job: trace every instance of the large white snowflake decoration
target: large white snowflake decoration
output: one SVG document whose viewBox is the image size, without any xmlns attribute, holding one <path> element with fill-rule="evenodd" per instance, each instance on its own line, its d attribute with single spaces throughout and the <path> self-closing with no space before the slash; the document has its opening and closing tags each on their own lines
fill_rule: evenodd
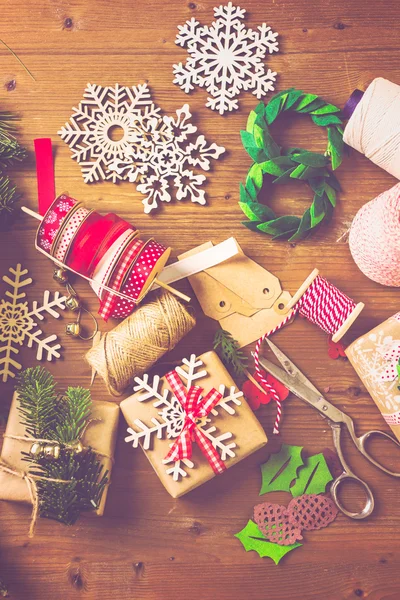
<svg viewBox="0 0 400 600">
<path fill-rule="evenodd" d="M 178 200 L 190 199 L 193 203 L 206 204 L 205 192 L 201 187 L 206 180 L 204 174 L 196 174 L 193 169 L 197 167 L 205 171 L 210 170 L 210 159 L 217 159 L 226 149 L 214 143 L 209 144 L 203 135 L 193 136 L 198 129 L 190 122 L 191 114 L 187 103 L 181 108 L 176 111 L 176 117 L 166 116 L 160 119 L 154 118 L 150 120 L 137 117 L 132 117 L 132 128 L 135 132 L 131 137 L 133 145 L 125 154 L 123 158 L 116 159 L 110 166 L 120 177 L 137 183 L 137 190 L 146 196 L 143 200 L 145 214 L 149 213 L 158 206 L 160 202 L 170 202 L 172 198 L 172 187 Z"/>
<path fill-rule="evenodd" d="M 149 90 L 146 84 L 131 87 L 125 87 L 118 84 L 113 87 L 104 87 L 88 83 L 84 92 L 83 99 L 78 106 L 73 108 L 73 113 L 68 123 L 57 132 L 70 147 L 72 151 L 72 157 L 80 164 L 85 183 L 98 181 L 102 179 L 110 180 L 114 183 L 122 178 L 118 172 L 109 168 L 111 164 L 133 152 L 135 147 L 132 143 L 136 141 L 137 131 L 134 124 L 139 116 L 144 128 L 152 129 L 154 120 L 158 123 L 160 109 L 156 107 L 152 101 Z"/>
<path fill-rule="evenodd" d="M 17 264 L 16 268 L 8 268 L 11 276 L 5 275 L 2 279 L 11 287 L 12 291 L 6 290 L 5 295 L 9 300 L 2 298 L 0 302 L 0 374 L 4 383 L 11 377 L 15 377 L 15 372 L 23 367 L 14 357 L 20 351 L 16 346 L 25 344 L 29 347 L 37 346 L 36 360 L 41 360 L 45 354 L 49 361 L 60 356 L 59 350 L 61 346 L 56 341 L 58 337 L 54 334 L 42 338 L 42 330 L 38 329 L 35 319 L 43 320 L 46 313 L 54 318 L 59 318 L 59 310 L 64 310 L 66 297 L 60 295 L 57 290 L 53 295 L 47 290 L 43 293 L 43 302 L 34 301 L 30 303 L 22 300 L 27 296 L 25 292 L 19 291 L 24 287 L 32 283 L 32 279 L 26 276 L 29 270 L 21 268 L 21 264 Z"/>
<path fill-rule="evenodd" d="M 207 178 L 203 175 L 195 173 L 193 169 L 197 167 L 205 171 L 210 170 L 210 159 L 216 159 L 226 150 L 214 143 L 209 144 L 203 135 L 193 136 L 197 129 L 190 121 L 191 115 L 188 104 L 176 111 L 176 117 L 160 116 L 160 110 L 153 102 L 146 84 L 131 88 L 122 86 L 104 87 L 88 83 L 83 99 L 73 113 L 69 121 L 58 133 L 72 150 L 72 157 L 80 164 L 85 183 L 107 180 L 114 182 L 126 180 L 137 184 L 137 190 L 146 196 L 143 201 L 145 214 L 158 207 L 159 202 L 170 202 L 173 187 L 177 200 L 189 199 L 200 204 L 205 204 L 205 192 L 201 187 Z M 120 134 L 119 139 L 114 139 L 117 129 Z"/>
<path fill-rule="evenodd" d="M 174 81 L 187 93 L 194 89 L 194 84 L 205 88 L 209 94 L 206 106 L 222 114 L 228 110 L 238 109 L 237 97 L 242 90 L 252 89 L 255 96 L 259 99 L 274 88 L 276 73 L 270 70 L 266 72 L 263 60 L 267 51 L 271 54 L 278 51 L 277 35 L 264 23 L 255 30 L 248 28 L 241 22 L 245 15 L 246 11 L 230 3 L 214 8 L 214 14 L 217 19 L 210 26 L 202 26 L 193 17 L 182 26 L 178 26 L 179 32 L 176 38 L 176 44 L 187 48 L 188 55 L 185 66 L 181 63 L 173 65 Z"/>
<path fill-rule="evenodd" d="M 161 408 L 158 412 L 159 418 L 153 417 L 150 424 L 146 424 L 137 418 L 134 422 L 136 430 L 131 427 L 127 429 L 129 435 L 125 437 L 125 441 L 132 444 L 135 449 L 141 443 L 144 450 L 150 449 L 153 435 L 162 439 L 165 431 L 169 439 L 177 438 L 182 430 L 185 418 L 185 413 L 180 403 L 172 392 L 168 389 L 160 390 L 160 377 L 156 375 L 150 383 L 148 374 L 141 377 L 135 377 L 134 392 L 144 392 L 137 397 L 137 401 L 141 402 L 151 400 L 155 408 Z M 229 441 L 233 437 L 231 432 L 218 433 L 216 427 L 211 424 L 212 418 L 206 418 L 204 425 L 198 425 L 214 446 L 219 452 L 223 461 L 235 456 L 234 450 L 236 446 L 235 442 Z M 189 358 L 182 361 L 186 368 L 178 367 L 176 369 L 187 390 L 192 386 L 194 381 L 199 380 L 207 375 L 207 371 L 201 368 L 204 363 L 193 354 Z M 215 408 L 211 411 L 210 415 L 217 416 L 220 409 L 231 415 L 236 413 L 234 406 L 240 406 L 243 393 L 233 386 L 228 389 L 222 383 L 219 388 L 222 398 Z M 194 463 L 188 459 L 175 461 L 169 460 L 164 461 L 167 474 L 172 476 L 175 481 L 188 475 L 184 468 L 194 468 Z"/>
</svg>

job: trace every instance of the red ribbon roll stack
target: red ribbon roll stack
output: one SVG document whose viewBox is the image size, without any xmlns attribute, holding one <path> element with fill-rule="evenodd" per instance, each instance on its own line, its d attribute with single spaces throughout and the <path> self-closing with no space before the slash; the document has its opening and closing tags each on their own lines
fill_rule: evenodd
<svg viewBox="0 0 400 600">
<path fill-rule="evenodd" d="M 103 215 L 83 207 L 81 203 L 63 193 L 54 201 L 45 214 L 37 232 L 36 247 L 70 270 L 88 279 L 96 294 L 100 299 L 100 307 L 99 314 L 106 320 L 110 317 L 123 318 L 131 314 L 150 289 L 155 279 L 164 267 L 170 255 L 170 250 L 152 239 L 145 242 L 138 239 L 139 231 L 133 226 L 113 213 Z"/>
</svg>

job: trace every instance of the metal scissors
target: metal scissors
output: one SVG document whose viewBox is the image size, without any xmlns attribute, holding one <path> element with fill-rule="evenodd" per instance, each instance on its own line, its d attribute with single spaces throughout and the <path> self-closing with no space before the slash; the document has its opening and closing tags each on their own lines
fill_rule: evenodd
<svg viewBox="0 0 400 600">
<path fill-rule="evenodd" d="M 330 403 L 284 353 L 277 348 L 270 340 L 266 339 L 271 349 L 283 367 L 283 369 L 263 357 L 258 360 L 263 368 L 284 385 L 296 396 L 312 406 L 328 421 L 333 433 L 333 442 L 344 472 L 332 482 L 331 489 L 331 495 L 338 508 L 347 516 L 353 519 L 364 519 L 372 513 L 374 508 L 374 497 L 369 485 L 354 474 L 344 458 L 341 446 L 341 436 L 342 426 L 346 427 L 354 444 L 359 452 L 372 464 L 387 474 L 396 477 L 400 477 L 400 473 L 393 472 L 375 460 L 367 451 L 365 446 L 368 439 L 375 435 L 389 440 L 400 447 L 400 443 L 391 435 L 381 430 L 370 430 L 358 438 L 355 432 L 354 422 L 351 417 Z M 363 488 L 366 495 L 366 504 L 360 512 L 351 512 L 346 509 L 341 502 L 338 493 L 341 485 L 345 480 L 350 480 Z"/>
</svg>

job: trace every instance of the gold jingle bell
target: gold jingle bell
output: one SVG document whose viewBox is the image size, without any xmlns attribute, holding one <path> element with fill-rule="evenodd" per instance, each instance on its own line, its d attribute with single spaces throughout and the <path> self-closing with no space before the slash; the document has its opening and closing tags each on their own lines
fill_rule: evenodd
<svg viewBox="0 0 400 600">
<path fill-rule="evenodd" d="M 54 280 L 61 284 L 66 284 L 68 280 L 68 275 L 67 271 L 62 268 L 58 268 L 54 270 L 53 277 Z"/>
<path fill-rule="evenodd" d="M 58 445 L 53 445 L 47 444 L 43 446 L 43 457 L 47 460 L 58 460 L 58 459 L 60 455 L 60 446 Z"/>
<path fill-rule="evenodd" d="M 79 337 L 81 330 L 79 322 L 71 322 L 73 323 L 68 323 L 66 326 L 66 334 L 71 336 L 74 337 Z"/>
<path fill-rule="evenodd" d="M 29 452 L 30 456 L 34 459 L 37 459 L 41 457 L 42 453 L 42 444 L 39 442 L 34 442 L 31 447 Z"/>
<path fill-rule="evenodd" d="M 70 295 L 66 299 L 65 303 L 66 307 L 70 310 L 74 312 L 80 309 L 81 307 L 81 303 L 76 296 Z"/>
<path fill-rule="evenodd" d="M 84 447 L 82 443 L 79 440 L 74 443 L 70 445 L 67 446 L 67 449 L 76 454 L 79 454 L 83 452 L 85 448 Z"/>
</svg>

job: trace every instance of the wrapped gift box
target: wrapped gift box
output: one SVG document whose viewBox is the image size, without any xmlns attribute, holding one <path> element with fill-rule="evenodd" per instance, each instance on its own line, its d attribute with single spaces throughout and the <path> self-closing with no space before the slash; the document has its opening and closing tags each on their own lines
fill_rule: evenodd
<svg viewBox="0 0 400 600">
<path fill-rule="evenodd" d="M 398 313 L 359 338 L 346 349 L 346 355 L 381 412 L 384 419 L 388 423 L 396 437 L 400 442 L 400 392 L 399 388 L 400 382 L 397 370 L 397 365 L 400 354 L 400 313 Z"/>
<path fill-rule="evenodd" d="M 82 444 L 100 453 L 99 460 L 103 466 L 103 472 L 108 471 L 109 481 L 111 475 L 117 432 L 119 413 L 119 406 L 110 402 L 93 401 L 90 419 L 96 420 L 86 430 L 81 440 Z M 13 438 L 7 436 L 22 437 L 27 436 L 25 426 L 20 423 L 20 415 L 18 409 L 18 394 L 14 393 L 4 438 L 0 460 L 12 469 L 20 472 L 27 471 L 28 463 L 23 460 L 22 452 L 29 452 L 33 442 Z M 27 503 L 31 504 L 31 498 L 26 481 L 19 477 L 0 470 L 0 499 Z M 96 512 L 99 516 L 103 515 L 105 506 L 108 488 L 107 484 Z"/>
<path fill-rule="evenodd" d="M 185 412 L 176 395 L 172 393 L 170 384 L 164 376 L 161 380 L 157 375 L 152 379 L 145 375 L 141 378 L 135 378 L 134 394 L 122 402 L 120 406 L 128 425 L 128 435 L 124 440 L 135 447 L 141 445 L 159 478 L 169 493 L 176 499 L 216 476 L 214 471 L 196 441 L 192 445 L 193 454 L 190 459 L 165 462 L 166 457 L 179 438 L 185 422 Z M 268 442 L 265 432 L 233 380 L 215 352 L 210 351 L 197 358 L 194 354 L 180 366 L 175 369 L 187 392 L 191 386 L 198 386 L 203 389 L 202 398 L 214 387 L 223 397 L 205 418 L 200 420 L 198 426 L 218 452 L 227 469 L 259 449 Z"/>
</svg>

